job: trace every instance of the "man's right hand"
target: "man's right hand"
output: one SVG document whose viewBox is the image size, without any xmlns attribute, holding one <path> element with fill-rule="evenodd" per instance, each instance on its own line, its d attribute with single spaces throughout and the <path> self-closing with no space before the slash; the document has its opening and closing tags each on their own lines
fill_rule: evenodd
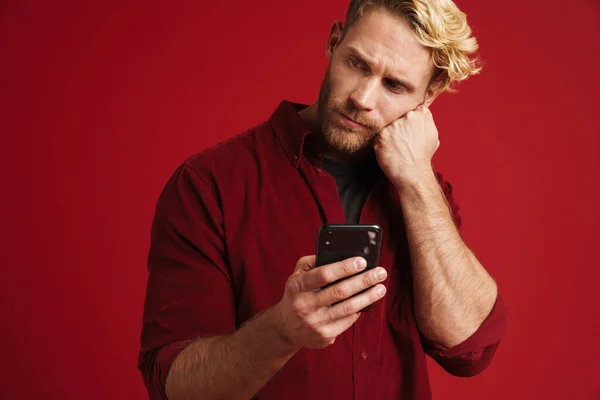
<svg viewBox="0 0 600 400">
<path fill-rule="evenodd" d="M 386 280 L 386 272 L 384 268 L 378 267 L 365 273 L 356 274 L 365 269 L 366 261 L 360 256 L 315 268 L 316 256 L 303 256 L 297 263 L 294 273 L 288 278 L 282 299 L 274 308 L 278 323 L 278 328 L 283 337 L 295 347 L 302 348 L 321 349 L 333 344 L 336 338 L 356 322 L 360 315 L 360 311 L 382 298 L 385 294 L 386 289 L 384 285 L 378 283 Z M 348 278 L 321 290 L 325 286 L 344 278 Z M 353 297 L 352 296 L 369 288 L 365 292 Z"/>
</svg>

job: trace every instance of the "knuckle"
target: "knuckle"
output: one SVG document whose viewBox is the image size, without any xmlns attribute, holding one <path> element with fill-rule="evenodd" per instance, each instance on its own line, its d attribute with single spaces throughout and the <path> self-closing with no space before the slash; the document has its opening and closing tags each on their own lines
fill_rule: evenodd
<svg viewBox="0 0 600 400">
<path fill-rule="evenodd" d="M 326 340 L 327 338 L 327 329 L 324 327 L 314 327 L 313 331 L 314 331 L 317 336 L 322 340 Z"/>
<path fill-rule="evenodd" d="M 345 261 L 343 265 L 343 270 L 345 274 L 349 274 L 356 271 L 356 269 L 354 265 L 354 259 L 350 259 L 346 261 Z"/>
<path fill-rule="evenodd" d="M 309 256 L 304 256 L 299 259 L 296 264 L 295 269 L 296 272 L 303 271 L 309 271 L 314 268 L 315 262 L 316 257 L 313 255 Z"/>
<path fill-rule="evenodd" d="M 365 288 L 372 286 L 376 281 L 377 280 L 374 272 L 373 272 L 369 274 L 363 274 L 362 281 L 363 281 L 362 284 Z"/>
<path fill-rule="evenodd" d="M 323 268 L 317 276 L 318 280 L 323 283 L 328 283 L 332 282 L 334 278 L 333 273 L 332 273 L 330 268 Z"/>
<path fill-rule="evenodd" d="M 324 328 L 321 335 L 323 339 L 327 341 L 327 342 L 331 342 L 335 340 L 336 339 L 336 335 L 334 331 L 330 328 Z"/>
<path fill-rule="evenodd" d="M 304 284 L 300 276 L 296 275 L 291 277 L 290 277 L 287 282 L 287 286 L 290 291 L 294 293 L 299 293 L 303 291 L 304 285 Z"/>
<path fill-rule="evenodd" d="M 292 302 L 292 310 L 295 315 L 300 318 L 303 319 L 307 316 L 308 312 L 307 313 L 306 307 L 303 301 L 296 299 L 296 300 Z"/>
<path fill-rule="evenodd" d="M 307 319 L 305 323 L 305 324 L 308 329 L 318 333 L 319 329 L 319 325 L 315 320 L 311 319 Z"/>
<path fill-rule="evenodd" d="M 333 337 L 331 334 L 331 329 L 327 328 L 323 328 L 320 333 L 319 333 L 324 340 L 328 340 L 332 338 Z"/>
<path fill-rule="evenodd" d="M 307 265 L 314 266 L 315 260 L 316 260 L 316 256 L 314 255 L 307 255 L 309 256 L 304 256 L 300 259 L 298 263 L 302 265 Z"/>
<path fill-rule="evenodd" d="M 335 307 L 330 307 L 327 311 L 327 321 L 329 322 L 334 321 L 339 318 L 339 308 Z"/>
<path fill-rule="evenodd" d="M 343 299 L 347 297 L 348 295 L 348 290 L 346 286 L 341 284 L 335 285 L 337 286 L 332 287 L 332 293 L 335 298 L 339 299 Z"/>
<path fill-rule="evenodd" d="M 353 300 L 348 302 L 342 306 L 342 312 L 344 316 L 346 316 L 354 313 L 356 308 L 356 302 L 357 301 Z"/>
<path fill-rule="evenodd" d="M 302 264 L 309 263 L 315 256 L 313 255 L 309 255 L 311 256 L 304 256 L 299 259 L 297 264 Z"/>
</svg>

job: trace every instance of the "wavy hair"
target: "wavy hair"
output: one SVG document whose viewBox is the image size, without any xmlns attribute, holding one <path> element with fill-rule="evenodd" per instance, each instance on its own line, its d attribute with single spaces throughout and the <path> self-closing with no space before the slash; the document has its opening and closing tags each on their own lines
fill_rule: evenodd
<svg viewBox="0 0 600 400">
<path fill-rule="evenodd" d="M 405 19 L 411 26 L 419 42 L 432 51 L 432 60 L 437 69 L 430 86 L 433 90 L 441 92 L 454 92 L 455 85 L 473 75 L 478 74 L 481 69 L 480 60 L 476 53 L 479 47 L 476 38 L 472 36 L 472 31 L 467 22 L 466 14 L 461 11 L 452 0 L 351 0 L 347 13 L 343 36 L 359 19 L 367 10 L 376 7 L 386 10 Z"/>
</svg>

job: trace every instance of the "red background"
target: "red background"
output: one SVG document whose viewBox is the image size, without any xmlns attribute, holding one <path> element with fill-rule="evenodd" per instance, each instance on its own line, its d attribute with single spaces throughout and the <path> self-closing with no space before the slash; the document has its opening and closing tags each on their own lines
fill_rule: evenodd
<svg viewBox="0 0 600 400">
<path fill-rule="evenodd" d="M 145 260 L 149 242 L 149 228 L 157 196 L 171 173 L 184 158 L 267 118 L 281 99 L 312 103 L 326 68 L 325 47 L 331 21 L 343 18 L 347 0 L 287 2 L 275 1 L 172 2 L 144 1 L 117 2 L 4 1 L 0 5 L 0 110 L 2 193 L 0 304 L 1 328 L 0 399 L 144 399 L 145 393 L 136 364 L 146 277 Z M 482 375 L 469 379 L 452 378 L 431 362 L 432 387 L 436 399 L 600 399 L 598 268 L 600 176 L 598 115 L 600 6 L 596 0 L 501 2 L 459 0 L 479 39 L 486 64 L 482 74 L 463 84 L 458 94 L 441 96 L 433 107 L 442 142 L 435 164 L 453 184 L 462 209 L 465 239 L 499 283 L 509 308 L 509 328 L 493 363 Z"/>
</svg>

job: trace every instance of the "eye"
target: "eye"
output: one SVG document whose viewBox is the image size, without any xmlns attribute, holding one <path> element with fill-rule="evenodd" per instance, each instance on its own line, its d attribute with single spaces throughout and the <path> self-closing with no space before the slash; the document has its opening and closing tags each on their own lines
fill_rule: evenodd
<svg viewBox="0 0 600 400">
<path fill-rule="evenodd" d="M 350 58 L 349 62 L 352 67 L 358 69 L 362 71 L 368 71 L 367 67 L 364 64 L 353 58 Z"/>
<path fill-rule="evenodd" d="M 391 79 L 385 79 L 384 82 L 387 87 L 392 91 L 398 93 L 405 91 L 405 90 L 404 86 L 399 83 L 398 82 Z"/>
</svg>

